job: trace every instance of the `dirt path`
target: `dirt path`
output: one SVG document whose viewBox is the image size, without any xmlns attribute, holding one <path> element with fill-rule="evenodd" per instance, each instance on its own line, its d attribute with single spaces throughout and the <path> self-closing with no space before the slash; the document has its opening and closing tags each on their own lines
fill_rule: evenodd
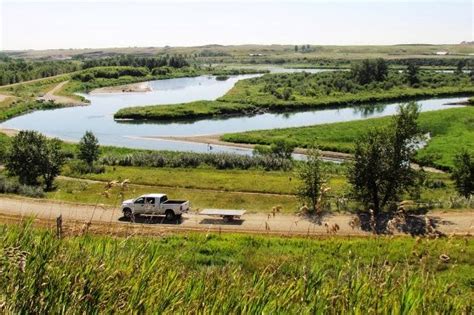
<svg viewBox="0 0 474 315">
<path fill-rule="evenodd" d="M 136 224 L 122 218 L 121 210 L 102 206 L 85 205 L 36 199 L 5 197 L 0 197 L 0 214 L 10 216 L 24 218 L 32 215 L 43 220 L 53 220 L 61 214 L 64 222 L 79 222 L 105 225 L 109 228 L 118 227 L 128 224 L 135 227 L 152 228 L 158 231 L 183 231 L 190 230 L 259 233 L 266 233 L 292 235 L 328 235 L 325 223 L 332 227 L 336 223 L 340 228 L 336 235 L 371 235 L 357 228 L 353 229 L 348 224 L 354 216 L 342 214 L 331 215 L 323 218 L 321 224 L 314 223 L 307 219 L 294 215 L 288 215 L 278 214 L 274 217 L 266 214 L 247 214 L 243 216 L 243 220 L 232 223 L 225 223 L 219 218 L 201 216 L 195 213 L 185 214 L 180 222 L 164 222 L 160 216 L 152 219 L 145 217 L 138 218 Z M 438 230 L 447 234 L 474 234 L 474 211 L 465 211 L 463 212 L 434 212 L 429 214 L 430 218 L 436 221 Z"/>
<path fill-rule="evenodd" d="M 87 104 L 85 103 L 70 97 L 58 95 L 56 95 L 57 92 L 61 90 L 63 86 L 69 82 L 70 81 L 64 81 L 55 86 L 55 87 L 42 96 L 37 98 L 37 100 L 48 101 L 52 101 L 57 104 L 76 106 L 85 105 Z"/>
</svg>

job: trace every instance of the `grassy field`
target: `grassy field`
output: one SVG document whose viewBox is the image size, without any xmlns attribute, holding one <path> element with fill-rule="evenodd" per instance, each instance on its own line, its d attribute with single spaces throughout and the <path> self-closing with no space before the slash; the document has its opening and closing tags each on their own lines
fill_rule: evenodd
<svg viewBox="0 0 474 315">
<path fill-rule="evenodd" d="M 309 50 L 295 52 L 294 45 L 232 45 L 228 46 L 218 45 L 207 45 L 195 47 L 140 47 L 118 48 L 86 49 L 54 50 L 31 50 L 10 52 L 12 56 L 29 59 L 44 58 L 60 55 L 69 57 L 78 56 L 85 56 L 99 58 L 119 54 L 128 54 L 142 56 L 170 55 L 177 54 L 192 56 L 194 60 L 205 63 L 212 62 L 230 63 L 234 62 L 255 64 L 262 63 L 287 61 L 293 63 L 316 64 L 316 62 L 324 64 L 329 61 L 336 60 L 349 60 L 380 57 L 390 59 L 423 58 L 427 59 L 440 60 L 455 58 L 467 58 L 473 51 L 472 45 L 441 45 L 416 44 L 412 45 L 348 45 L 344 46 L 332 45 L 311 45 Z M 448 51 L 450 56 L 439 56 L 435 54 L 439 51 Z M 263 56 L 248 56 L 252 54 L 259 54 Z M 299 45 L 308 43 L 299 43 Z"/>
<path fill-rule="evenodd" d="M 192 120 L 215 117 L 256 114 L 262 112 L 281 112 L 310 109 L 346 106 L 353 106 L 361 104 L 391 101 L 399 101 L 432 97 L 470 94 L 474 93 L 474 87 L 471 82 L 468 75 L 443 74 L 432 72 L 421 72 L 419 86 L 409 86 L 405 81 L 404 75 L 392 70 L 384 81 L 367 84 L 359 84 L 349 72 L 326 72 L 314 74 L 302 73 L 269 74 L 259 77 L 239 81 L 232 89 L 216 101 L 200 101 L 176 105 L 157 105 L 123 108 L 114 115 L 115 119 L 160 120 L 176 120 L 185 119 Z"/>
<path fill-rule="evenodd" d="M 299 182 L 294 169 L 283 171 L 266 171 L 261 168 L 223 170 L 204 165 L 197 167 L 168 167 L 106 166 L 103 174 L 80 174 L 73 171 L 71 167 L 73 161 L 66 164 L 62 173 L 72 179 L 56 179 L 56 190 L 46 193 L 46 198 L 56 200 L 93 204 L 119 205 L 122 198 L 120 188 L 113 189 L 108 196 L 104 195 L 106 182 L 129 180 L 130 186 L 124 193 L 123 198 L 132 198 L 145 193 L 161 192 L 167 194 L 172 198 L 184 198 L 190 200 L 194 208 L 220 207 L 225 208 L 244 208 L 251 212 L 270 212 L 273 207 L 280 205 L 285 213 L 294 213 L 299 209 L 300 203 L 295 195 Z M 429 207 L 451 209 L 461 209 L 465 207 L 462 203 L 456 202 L 454 186 L 448 174 L 438 174 L 428 173 L 425 181 L 420 187 L 420 195 L 407 194 L 403 199 L 413 199 Z M 345 176 L 346 166 L 330 163 L 324 163 L 324 171 L 328 179 L 327 184 L 331 189 L 328 195 L 332 211 L 354 211 L 358 209 L 358 205 L 350 199 L 350 187 Z M 127 155 L 141 151 L 132 149 L 101 146 L 102 155 Z M 63 148 L 71 155 L 78 154 L 76 145 L 63 142 Z M 10 138 L 0 133 L 0 142 L 3 148 L 8 146 Z M 338 205 L 338 198 L 348 198 L 348 203 Z M 171 156 L 179 153 L 171 152 L 163 152 Z M 4 152 L 0 149 L 0 162 Z M 91 180 L 99 182 L 87 182 Z"/>
<path fill-rule="evenodd" d="M 384 126 L 390 121 L 391 117 L 385 117 L 356 121 L 318 125 L 307 127 L 267 130 L 223 135 L 222 140 L 233 142 L 248 143 L 269 144 L 278 139 L 284 139 L 292 142 L 301 147 L 307 147 L 316 143 L 321 149 L 344 152 L 352 152 L 355 139 L 364 133 L 370 128 Z M 426 147 L 419 151 L 417 159 L 427 164 L 446 169 L 452 167 L 454 155 L 462 146 L 474 151 L 474 108 L 469 106 L 464 108 L 457 108 L 421 113 L 419 120 L 420 127 L 426 132 L 430 132 L 432 138 Z"/>
<path fill-rule="evenodd" d="M 10 225 L 0 227 L 2 244 L 0 266 L 0 305 L 5 313 L 60 313 L 66 310 L 72 313 L 135 313 L 301 313 L 399 313 L 403 314 L 424 313 L 468 313 L 472 311 L 474 262 L 474 242 L 470 239 L 447 238 L 434 240 L 407 238 L 340 238 L 312 239 L 188 233 L 179 235 L 165 235 L 157 238 L 96 236 L 92 235 L 74 236 L 57 239 L 52 231 Z"/>
<path fill-rule="evenodd" d="M 56 179 L 57 189 L 47 193 L 46 198 L 56 200 L 93 204 L 102 204 L 118 206 L 122 199 L 120 192 L 124 193 L 123 199 L 132 198 L 145 193 L 166 193 L 172 198 L 186 199 L 191 200 L 193 208 L 212 208 L 219 207 L 232 209 L 237 208 L 243 208 L 251 212 L 271 212 L 272 208 L 279 205 L 284 213 L 296 213 L 301 205 L 295 194 L 299 181 L 293 172 L 267 172 L 260 170 L 219 170 L 208 168 L 189 169 L 177 168 L 107 167 L 104 174 L 70 175 L 77 179 Z M 424 184 L 420 186 L 420 195 L 416 197 L 406 194 L 405 199 L 414 199 L 429 207 L 451 209 L 464 209 L 463 203 L 453 203 L 453 199 L 456 195 L 452 181 L 447 174 L 428 174 Z M 350 199 L 350 187 L 343 173 L 343 169 L 337 171 L 332 167 L 327 170 L 328 180 L 327 184 L 331 189 L 328 196 L 333 211 L 356 211 L 359 205 Z M 132 183 L 123 192 L 119 187 L 112 189 L 108 195 L 104 195 L 106 182 L 115 180 L 122 181 L 127 179 Z M 338 205 L 337 200 L 342 197 L 349 198 L 345 205 Z M 89 179 L 103 182 L 88 182 L 81 179 Z"/>
</svg>

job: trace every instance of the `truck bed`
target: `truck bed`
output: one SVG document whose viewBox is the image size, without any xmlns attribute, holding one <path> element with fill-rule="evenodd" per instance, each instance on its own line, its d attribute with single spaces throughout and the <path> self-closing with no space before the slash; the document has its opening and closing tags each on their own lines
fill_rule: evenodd
<svg viewBox="0 0 474 315">
<path fill-rule="evenodd" d="M 247 210 L 227 209 L 204 209 L 198 213 L 201 215 L 218 216 L 234 216 L 239 217 L 243 215 L 246 211 Z"/>
<path fill-rule="evenodd" d="M 186 200 L 168 200 L 164 202 L 163 201 L 162 205 L 167 204 L 179 204 L 177 205 L 183 204 L 187 202 Z"/>
</svg>

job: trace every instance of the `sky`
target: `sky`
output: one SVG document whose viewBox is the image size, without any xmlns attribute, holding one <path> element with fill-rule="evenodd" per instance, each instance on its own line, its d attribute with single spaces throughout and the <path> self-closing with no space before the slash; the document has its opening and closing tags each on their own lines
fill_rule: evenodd
<svg viewBox="0 0 474 315">
<path fill-rule="evenodd" d="M 474 9 L 472 0 L 416 1 L 400 0 L 302 0 L 298 1 L 270 0 L 209 0 L 205 1 L 191 0 L 137 0 L 94 1 L 90 0 L 51 1 L 0 0 L 0 50 L 46 49 L 59 48 L 84 48 L 172 46 L 193 46 L 211 44 L 289 44 L 342 45 L 416 43 L 447 44 L 473 40 L 474 27 L 473 22 Z"/>
</svg>

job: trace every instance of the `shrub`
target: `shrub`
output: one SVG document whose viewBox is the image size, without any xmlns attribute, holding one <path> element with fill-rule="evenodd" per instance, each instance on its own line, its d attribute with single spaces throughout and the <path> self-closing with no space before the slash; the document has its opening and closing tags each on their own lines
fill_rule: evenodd
<svg viewBox="0 0 474 315">
<path fill-rule="evenodd" d="M 45 196 L 44 192 L 42 188 L 34 186 L 22 185 L 19 183 L 17 179 L 7 177 L 0 175 L 0 193 L 18 194 L 23 195 L 29 197 L 40 198 Z"/>
<path fill-rule="evenodd" d="M 193 153 L 189 152 L 172 154 L 160 152 L 138 152 L 134 153 L 121 155 L 114 154 L 105 156 L 100 159 L 100 163 L 104 165 L 115 166 L 115 165 L 124 166 L 157 167 L 169 167 L 176 168 L 180 167 L 187 168 L 195 168 L 204 165 L 210 166 L 219 169 L 238 169 L 261 168 L 268 170 L 288 170 L 293 167 L 293 163 L 289 160 L 271 155 L 250 156 L 225 153 Z"/>
<path fill-rule="evenodd" d="M 90 173 L 97 174 L 104 173 L 106 168 L 102 165 L 94 164 L 90 166 L 86 163 L 83 161 L 79 160 L 69 161 L 69 166 L 72 173 L 81 174 L 85 174 Z"/>
</svg>

